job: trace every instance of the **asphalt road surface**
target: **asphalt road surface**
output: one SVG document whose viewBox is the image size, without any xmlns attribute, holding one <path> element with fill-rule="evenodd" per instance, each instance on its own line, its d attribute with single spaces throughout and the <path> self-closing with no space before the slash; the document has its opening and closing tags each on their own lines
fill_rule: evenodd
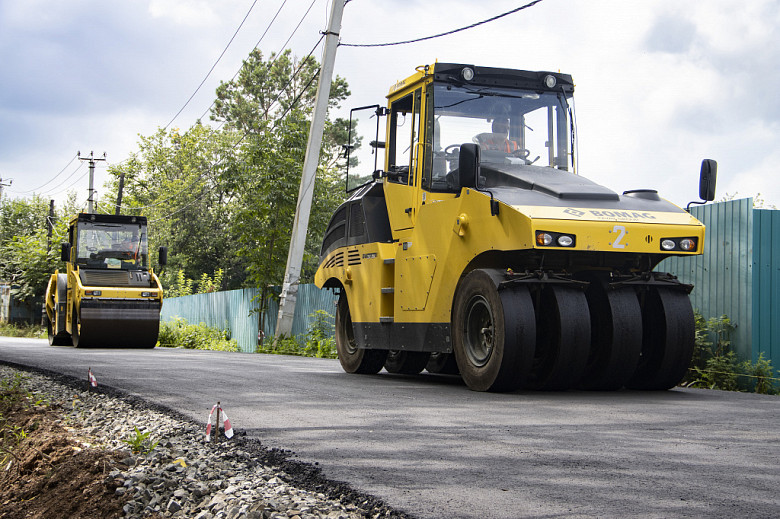
<svg viewBox="0 0 780 519">
<path fill-rule="evenodd" d="M 0 361 L 35 367 L 86 379 L 90 367 L 100 383 L 169 407 L 204 423 L 211 406 L 220 400 L 235 429 L 260 439 L 266 446 L 294 450 L 301 461 L 318 462 L 327 476 L 384 499 L 390 505 L 422 518 L 616 517 L 780 517 L 780 397 L 704 390 L 679 389 L 663 392 L 524 392 L 496 394 L 470 392 L 458 378 L 427 374 L 406 376 L 384 373 L 374 376 L 346 375 L 335 360 L 169 349 L 139 350 L 81 349 L 48 346 L 44 340 L 0 338 Z"/>
</svg>

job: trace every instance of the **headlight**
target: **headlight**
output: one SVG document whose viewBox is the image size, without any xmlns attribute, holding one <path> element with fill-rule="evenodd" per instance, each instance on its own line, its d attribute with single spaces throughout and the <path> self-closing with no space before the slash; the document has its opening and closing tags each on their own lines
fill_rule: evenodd
<svg viewBox="0 0 780 519">
<path fill-rule="evenodd" d="M 694 252 L 697 250 L 698 240 L 694 237 L 687 237 L 683 238 L 663 238 L 660 243 L 661 249 L 665 251 L 673 251 Z"/>
<path fill-rule="evenodd" d="M 536 240 L 536 241 L 538 245 L 547 246 L 551 245 L 553 240 L 551 235 L 543 232 L 539 232 L 541 233 L 537 233 Z"/>
<path fill-rule="evenodd" d="M 560 236 L 559 236 L 557 241 L 560 246 L 564 247 L 568 247 L 572 245 L 573 244 L 573 240 L 571 236 L 566 235 L 562 235 Z"/>
<path fill-rule="evenodd" d="M 544 79 L 545 86 L 550 89 L 554 88 L 557 82 L 556 78 L 552 75 L 547 75 Z"/>
<path fill-rule="evenodd" d="M 537 246 L 567 247 L 572 247 L 575 245 L 576 239 L 575 235 L 544 231 L 537 231 L 535 237 Z"/>
<path fill-rule="evenodd" d="M 696 249 L 696 244 L 694 240 L 692 239 L 686 238 L 681 240 L 680 241 L 680 247 L 682 250 L 690 252 Z"/>
<path fill-rule="evenodd" d="M 463 78 L 467 81 L 471 81 L 474 77 L 474 70 L 469 67 L 464 67 L 466 68 L 463 68 L 461 73 Z"/>
</svg>

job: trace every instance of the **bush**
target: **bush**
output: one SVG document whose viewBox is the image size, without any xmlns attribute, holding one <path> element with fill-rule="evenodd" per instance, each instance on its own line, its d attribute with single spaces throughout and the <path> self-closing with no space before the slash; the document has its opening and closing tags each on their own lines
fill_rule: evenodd
<svg viewBox="0 0 780 519">
<path fill-rule="evenodd" d="M 271 343 L 269 347 L 258 347 L 257 352 L 262 353 L 281 354 L 336 359 L 337 354 L 333 332 L 333 316 L 324 310 L 318 310 L 309 316 L 313 319 L 313 323 L 305 335 L 298 337 L 283 337 L 276 341 Z"/>
<path fill-rule="evenodd" d="M 745 391 L 766 394 L 778 394 L 776 373 L 768 359 L 764 359 L 762 351 L 755 363 L 747 360 L 740 363 L 735 352 L 731 350 L 730 334 L 734 328 L 730 320 L 726 315 L 706 320 L 696 311 L 695 316 L 696 329 L 694 354 L 691 367 L 683 385 L 689 387 L 726 390 L 731 391 Z M 709 340 L 714 337 L 715 343 Z"/>
<path fill-rule="evenodd" d="M 28 325 L 30 324 L 17 325 L 5 323 L 0 323 L 0 336 L 33 338 L 41 338 L 46 337 L 46 330 L 42 327 L 38 325 Z"/>
<path fill-rule="evenodd" d="M 226 351 L 240 351 L 237 342 L 230 338 L 229 330 L 224 330 L 201 323 L 196 325 L 187 323 L 183 318 L 175 318 L 174 320 L 161 323 L 158 341 L 158 345 L 162 347 L 175 347 L 189 349 Z"/>
</svg>

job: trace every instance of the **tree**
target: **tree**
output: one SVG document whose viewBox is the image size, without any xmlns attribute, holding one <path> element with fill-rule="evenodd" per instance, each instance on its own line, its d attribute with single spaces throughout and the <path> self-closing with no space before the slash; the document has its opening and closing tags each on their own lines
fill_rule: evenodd
<svg viewBox="0 0 780 519">
<path fill-rule="evenodd" d="M 28 236 L 35 234 L 38 230 L 45 227 L 49 209 L 47 201 L 39 195 L 34 195 L 30 198 L 10 199 L 4 196 L 0 201 L 0 246 L 15 237 Z"/>
<path fill-rule="evenodd" d="M 249 278 L 259 287 L 282 284 L 312 112 L 316 93 L 316 78 L 320 67 L 312 56 L 296 61 L 289 50 L 264 62 L 261 51 L 255 50 L 249 56 L 235 81 L 221 84 L 217 91 L 217 97 L 211 117 L 244 134 L 241 152 L 243 163 L 239 174 L 245 179 L 239 191 L 241 199 L 237 233 L 241 246 L 239 253 L 247 260 Z M 338 160 L 341 155 L 341 144 L 346 142 L 348 120 L 336 119 L 327 121 L 315 188 L 314 201 L 307 240 L 304 272 L 313 275 L 312 263 L 316 266 L 321 239 L 327 222 L 335 209 L 344 199 Z M 337 76 L 332 83 L 328 106 L 333 109 L 350 94 L 346 81 Z M 359 140 L 353 138 L 353 145 L 359 144 Z"/>
<path fill-rule="evenodd" d="M 12 293 L 17 300 L 28 302 L 43 297 L 50 276 L 56 269 L 61 267 L 59 242 L 67 241 L 67 229 L 70 216 L 76 213 L 75 194 L 71 193 L 65 205 L 55 212 L 51 241 L 48 235 L 48 204 L 40 196 L 34 196 L 30 199 L 19 199 L 0 205 L 4 225 L 8 225 L 14 234 L 0 242 L 0 279 L 12 284 Z"/>
<path fill-rule="evenodd" d="M 179 269 L 183 270 L 187 278 L 198 279 L 203 273 L 214 274 L 218 268 L 225 271 L 224 288 L 237 288 L 244 285 L 246 277 L 243 263 L 236 253 L 237 247 L 232 224 L 236 213 L 236 190 L 239 180 L 236 175 L 239 158 L 235 151 L 239 137 L 232 131 L 221 132 L 199 123 L 181 134 L 178 129 L 161 130 L 149 137 L 140 136 L 139 151 L 129 160 L 109 168 L 110 179 L 107 188 L 115 201 L 120 173 L 125 173 L 122 214 L 144 214 L 149 220 L 150 250 L 155 251 L 159 245 L 169 246 L 169 266 L 162 277 L 166 288 L 173 283 Z"/>
</svg>

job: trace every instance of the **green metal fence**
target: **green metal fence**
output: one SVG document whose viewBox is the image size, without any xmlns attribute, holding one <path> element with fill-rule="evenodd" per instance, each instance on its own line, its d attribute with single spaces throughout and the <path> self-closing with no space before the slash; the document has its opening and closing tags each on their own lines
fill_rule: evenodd
<svg viewBox="0 0 780 519">
<path fill-rule="evenodd" d="M 757 359 L 760 352 L 764 352 L 766 358 L 773 359 L 773 366 L 780 366 L 780 296 L 780 211 L 755 209 L 753 219 L 753 233 L 752 237 L 754 246 L 753 263 L 753 283 L 752 306 L 753 329 L 752 339 L 753 343 L 752 354 L 753 362 Z"/>
<path fill-rule="evenodd" d="M 193 295 L 174 298 L 165 298 L 161 316 L 161 321 L 170 321 L 178 317 L 192 324 L 204 323 L 206 325 L 229 330 L 232 338 L 237 341 L 242 352 L 252 353 L 257 350 L 260 317 L 259 308 L 260 290 L 253 288 Z M 333 324 L 335 313 L 335 296 L 331 291 L 318 289 L 314 284 L 306 284 L 299 287 L 292 332 L 293 336 L 301 336 L 306 334 L 314 322 L 314 315 L 319 309 L 328 313 L 328 321 Z M 270 299 L 263 317 L 264 324 L 263 331 L 266 337 L 273 337 L 278 313 L 278 301 Z"/>
<path fill-rule="evenodd" d="M 732 347 L 741 359 L 756 360 L 761 352 L 776 366 L 780 365 L 780 237 L 780 210 L 753 209 L 753 199 L 749 198 L 694 207 L 691 213 L 706 225 L 706 235 L 703 256 L 670 258 L 661 263 L 656 270 L 672 272 L 682 281 L 696 285 L 690 297 L 693 305 L 706 318 L 727 315 L 736 328 L 731 336 Z"/>
</svg>

